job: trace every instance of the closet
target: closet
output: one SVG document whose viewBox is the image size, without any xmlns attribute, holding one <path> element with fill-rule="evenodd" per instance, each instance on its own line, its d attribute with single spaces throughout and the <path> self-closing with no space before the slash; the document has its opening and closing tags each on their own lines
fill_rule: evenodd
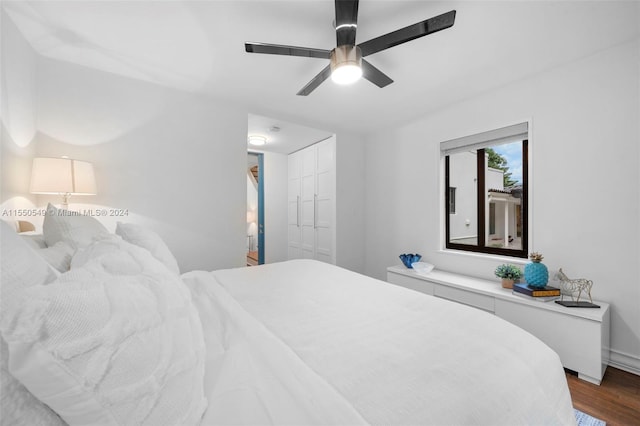
<svg viewBox="0 0 640 426">
<path fill-rule="evenodd" d="M 335 135 L 329 138 L 289 155 L 288 160 L 288 259 L 294 259 L 303 258 L 314 259 L 329 263 L 335 264 L 335 246 L 336 242 L 335 233 L 335 196 L 336 192 L 335 175 L 335 158 L 336 146 Z"/>
</svg>

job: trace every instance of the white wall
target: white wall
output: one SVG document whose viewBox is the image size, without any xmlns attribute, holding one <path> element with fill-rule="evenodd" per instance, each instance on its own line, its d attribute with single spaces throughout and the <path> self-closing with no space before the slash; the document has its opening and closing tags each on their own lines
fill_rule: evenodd
<svg viewBox="0 0 640 426">
<path fill-rule="evenodd" d="M 287 260 L 287 155 L 268 152 L 264 152 L 264 181 L 265 225 L 265 263 L 273 263 Z"/>
<path fill-rule="evenodd" d="M 0 154 L 0 167 L 2 174 L 0 181 L 0 200 L 3 220 L 14 221 L 19 217 L 14 214 L 9 215 L 13 209 L 33 208 L 36 198 L 28 193 L 32 159 L 35 151 L 34 139 L 36 135 L 36 108 L 37 98 L 36 67 L 37 55 L 6 15 L 5 9 L 0 9 L 1 36 L 0 41 L 0 79 L 1 83 L 0 112 L 1 123 L 0 134 L 1 145 Z"/>
<path fill-rule="evenodd" d="M 365 254 L 365 215 L 369 213 L 365 211 L 365 188 L 368 184 L 365 180 L 366 172 L 364 138 L 360 136 L 344 131 L 338 131 L 336 137 L 336 265 L 364 274 Z"/>
<path fill-rule="evenodd" d="M 174 253 L 182 271 L 197 269 L 209 270 L 244 265 L 246 240 L 246 148 L 247 110 L 196 95 L 167 89 L 147 83 L 48 59 L 42 58 L 38 64 L 38 121 L 37 154 L 41 156 L 57 156 L 64 155 L 94 162 L 98 191 L 96 197 L 72 198 L 72 202 L 81 202 L 130 210 L 130 216 L 118 220 L 142 223 L 158 232 Z M 115 228 L 115 219 L 105 221 L 111 230 Z M 39 198 L 42 203 L 49 199 Z"/>
<path fill-rule="evenodd" d="M 450 254 L 442 251 L 442 187 L 439 142 L 497 128 L 531 119 L 531 241 L 529 251 L 541 251 L 551 271 L 562 267 L 571 278 L 585 277 L 594 280 L 593 298 L 612 303 L 612 360 L 640 373 L 640 351 L 639 206 L 639 147 L 640 133 L 638 124 L 640 97 L 639 41 L 635 40 L 455 105 L 410 124 L 368 137 L 366 155 L 367 173 L 366 214 L 367 242 L 366 270 L 369 275 L 385 279 L 385 266 L 398 264 L 397 254 L 417 251 L 438 268 L 493 279 L 493 270 L 503 260 L 491 260 L 471 255 Z"/>
</svg>

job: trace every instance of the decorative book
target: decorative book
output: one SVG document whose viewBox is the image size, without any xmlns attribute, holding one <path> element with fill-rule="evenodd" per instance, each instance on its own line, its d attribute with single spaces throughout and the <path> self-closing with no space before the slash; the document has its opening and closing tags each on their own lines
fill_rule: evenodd
<svg viewBox="0 0 640 426">
<path fill-rule="evenodd" d="M 539 297 L 555 297 L 561 295 L 560 289 L 554 287 L 546 286 L 543 288 L 537 288 L 535 289 L 530 287 L 525 283 L 515 283 L 513 286 L 513 292 L 520 293 L 534 298 Z"/>
<path fill-rule="evenodd" d="M 515 285 L 514 287 L 514 291 L 511 293 L 519 297 L 525 298 L 530 300 L 534 300 L 540 302 L 545 302 L 554 301 L 558 302 L 560 298 L 560 296 L 537 296 L 533 297 L 523 293 L 517 292 L 515 290 Z"/>
</svg>

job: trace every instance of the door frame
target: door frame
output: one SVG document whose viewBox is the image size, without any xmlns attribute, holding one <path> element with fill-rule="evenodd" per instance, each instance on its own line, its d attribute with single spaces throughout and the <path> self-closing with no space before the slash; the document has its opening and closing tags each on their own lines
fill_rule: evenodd
<svg viewBox="0 0 640 426">
<path fill-rule="evenodd" d="M 264 153 L 257 153 L 258 157 L 258 264 L 260 265 L 265 263 L 265 231 L 264 208 Z"/>
<path fill-rule="evenodd" d="M 247 153 L 258 157 L 258 205 L 257 224 L 258 228 L 257 232 L 258 242 L 257 241 L 258 249 L 258 264 L 260 265 L 265 263 L 265 212 L 264 203 L 265 199 L 264 194 L 264 153 L 248 150 Z"/>
</svg>

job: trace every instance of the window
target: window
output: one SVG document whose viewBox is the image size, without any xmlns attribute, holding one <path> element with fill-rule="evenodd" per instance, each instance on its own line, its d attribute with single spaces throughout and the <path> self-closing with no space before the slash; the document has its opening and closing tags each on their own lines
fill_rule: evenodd
<svg viewBox="0 0 640 426">
<path fill-rule="evenodd" d="M 527 218 L 528 192 L 528 123 L 516 125 L 441 143 L 441 150 L 444 157 L 445 179 L 445 198 L 446 214 L 445 248 L 526 258 L 528 254 Z"/>
<path fill-rule="evenodd" d="M 455 207 L 455 203 L 456 197 L 455 199 L 456 192 L 456 188 L 454 187 L 449 187 L 449 197 L 448 201 L 449 211 L 450 214 L 455 214 L 456 212 Z"/>
</svg>

